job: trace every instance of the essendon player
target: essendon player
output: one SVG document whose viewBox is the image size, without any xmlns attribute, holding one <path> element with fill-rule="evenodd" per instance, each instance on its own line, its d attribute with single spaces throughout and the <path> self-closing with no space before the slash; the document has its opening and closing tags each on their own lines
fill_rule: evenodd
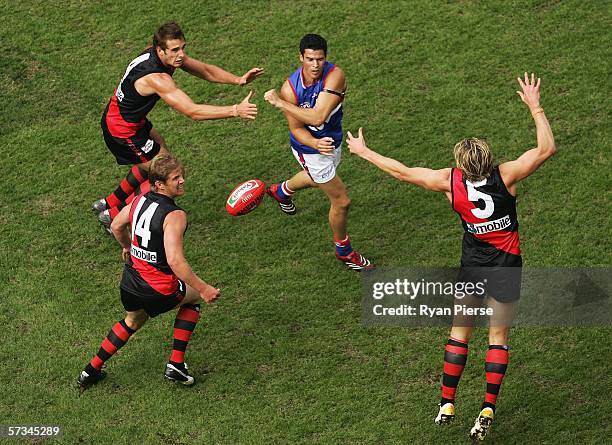
<svg viewBox="0 0 612 445">
<path fill-rule="evenodd" d="M 187 215 L 173 200 L 184 193 L 183 167 L 177 159 L 168 154 L 160 154 L 153 159 L 150 166 L 149 179 L 152 190 L 135 198 L 131 203 L 124 207 L 114 220 L 111 227 L 114 235 L 122 247 L 122 254 L 126 262 L 120 286 L 121 300 L 126 311 L 126 317 L 114 325 L 102 344 L 98 352 L 80 374 L 77 382 L 84 388 L 93 384 L 106 376 L 101 366 L 149 319 L 178 307 L 174 328 L 174 339 L 172 352 L 165 371 L 166 378 L 187 385 L 194 384 L 194 378 L 189 374 L 184 358 L 187 345 L 199 319 L 200 301 L 210 303 L 218 298 L 220 291 L 202 280 L 194 273 L 183 255 L 183 236 L 187 226 Z"/>
<path fill-rule="evenodd" d="M 516 91 L 529 108 L 536 125 L 537 147 L 527 151 L 516 160 L 494 166 L 492 154 L 487 143 L 475 138 L 465 139 L 454 146 L 454 154 L 457 167 L 435 170 L 424 168 L 410 168 L 395 160 L 382 156 L 366 147 L 361 127 L 357 138 L 348 132 L 349 151 L 367 160 L 394 177 L 430 190 L 445 193 L 455 211 L 459 214 L 465 231 L 463 239 L 460 280 L 467 281 L 477 280 L 483 276 L 490 280 L 487 284 L 488 304 L 496 314 L 512 313 L 513 304 L 519 297 L 521 260 L 516 209 L 516 184 L 536 171 L 556 150 L 552 131 L 540 103 L 540 79 L 529 78 L 526 72 L 523 79 L 517 78 L 522 91 Z M 506 322 L 494 323 L 490 320 L 488 349 L 485 365 L 487 385 L 485 399 L 470 435 L 474 440 L 484 440 L 494 417 L 496 401 L 508 362 L 508 333 L 510 324 Z M 445 349 L 441 404 L 435 422 L 439 424 L 450 423 L 454 418 L 454 402 L 456 389 L 467 359 L 469 341 L 472 331 L 471 323 L 459 323 L 456 316 Z"/>
<path fill-rule="evenodd" d="M 240 85 L 248 84 L 263 73 L 262 68 L 253 68 L 240 77 L 211 64 L 207 64 L 189 57 L 185 52 L 186 43 L 183 32 L 177 24 L 173 22 L 162 25 L 154 34 L 152 46 L 146 49 L 137 57 L 129 63 L 102 116 L 101 123 L 105 143 L 120 165 L 133 165 L 126 177 L 112 194 L 95 202 L 92 206 L 92 211 L 97 214 L 100 222 L 110 234 L 110 224 L 121 208 L 131 201 L 138 192 L 147 192 L 147 178 L 150 160 L 159 153 L 168 153 L 165 141 L 146 117 L 160 98 L 177 111 L 195 120 L 202 120 L 238 117 L 245 119 L 256 119 L 257 106 L 249 102 L 252 91 L 237 105 L 217 106 L 194 103 L 188 95 L 178 88 L 173 78 L 174 72 L 178 68 L 210 82 Z M 142 185 L 143 189 L 137 190 Z"/>
</svg>

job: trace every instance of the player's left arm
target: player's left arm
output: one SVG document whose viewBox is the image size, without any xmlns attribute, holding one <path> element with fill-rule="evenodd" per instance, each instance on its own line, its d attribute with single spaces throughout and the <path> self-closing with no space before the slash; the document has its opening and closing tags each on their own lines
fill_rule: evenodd
<svg viewBox="0 0 612 445">
<path fill-rule="evenodd" d="M 522 91 L 517 91 L 522 100 L 529 108 L 535 123 L 536 131 L 537 146 L 528 150 L 515 160 L 500 164 L 499 170 L 503 180 L 507 188 L 514 188 L 515 184 L 532 174 L 546 161 L 555 154 L 556 150 L 555 142 L 552 130 L 543 109 L 540 105 L 540 78 L 536 79 L 533 72 L 530 79 L 526 71 L 524 75 L 524 80 L 520 78 L 517 79 Z"/>
<path fill-rule="evenodd" d="M 302 108 L 279 97 L 274 89 L 267 91 L 264 95 L 265 100 L 285 113 L 306 125 L 319 126 L 323 124 L 335 108 L 343 101 L 346 88 L 346 82 L 344 73 L 340 68 L 336 67 L 327 77 L 325 83 L 325 89 L 330 91 L 322 91 L 317 98 L 314 108 Z"/>
<path fill-rule="evenodd" d="M 111 224 L 111 230 L 116 240 L 118 241 L 122 248 L 122 256 L 124 260 L 127 260 L 131 245 L 131 240 L 129 227 L 130 225 L 130 218 L 129 218 L 132 202 L 126 206 L 116 215 Z"/>
<path fill-rule="evenodd" d="M 210 82 L 228 84 L 238 85 L 242 86 L 251 82 L 264 73 L 264 69 L 255 67 L 251 69 L 241 76 L 238 76 L 215 65 L 202 62 L 196 59 L 186 56 L 181 67 L 185 71 L 193 75 L 201 78 Z"/>
<path fill-rule="evenodd" d="M 351 154 L 355 154 L 373 164 L 388 174 L 404 182 L 410 183 L 432 191 L 450 193 L 450 181 L 451 169 L 447 168 L 436 170 L 427 168 L 415 167 L 409 167 L 394 159 L 383 156 L 367 147 L 363 135 L 362 128 L 359 128 L 358 137 L 354 137 L 349 131 L 347 134 L 347 142 Z"/>
</svg>

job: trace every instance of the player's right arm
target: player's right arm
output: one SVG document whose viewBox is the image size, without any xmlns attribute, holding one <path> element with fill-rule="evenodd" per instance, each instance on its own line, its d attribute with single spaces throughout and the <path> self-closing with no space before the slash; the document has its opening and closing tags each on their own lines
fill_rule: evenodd
<svg viewBox="0 0 612 445">
<path fill-rule="evenodd" d="M 415 167 L 409 167 L 394 159 L 385 157 L 374 151 L 368 148 L 365 144 L 362 128 L 359 128 L 358 137 L 354 137 L 349 131 L 347 134 L 347 142 L 351 154 L 355 154 L 373 164 L 388 174 L 404 182 L 410 183 L 432 191 L 450 193 L 450 181 L 451 169 L 448 168 L 436 170 L 427 168 Z"/>
<path fill-rule="evenodd" d="M 178 87 L 170 75 L 163 73 L 154 73 L 143 77 L 137 80 L 136 86 L 139 93 L 143 95 L 157 94 L 170 106 L 186 116 L 194 120 L 205 120 L 238 117 L 245 119 L 255 119 L 257 112 L 257 105 L 249 102 L 253 94 L 251 91 L 239 104 L 226 106 L 218 106 L 203 104 L 197 104 L 184 92 Z"/>
<path fill-rule="evenodd" d="M 164 247 L 168 264 L 177 277 L 198 291 L 202 299 L 207 303 L 214 301 L 219 295 L 219 290 L 208 284 L 196 275 L 185 258 L 183 244 L 183 238 L 187 225 L 187 217 L 185 212 L 181 210 L 176 210 L 169 213 L 164 220 Z"/>
<path fill-rule="evenodd" d="M 304 123 L 300 121 L 287 112 L 283 112 L 287 120 L 289 129 L 295 138 L 302 144 L 317 150 L 322 154 L 327 155 L 332 155 L 335 148 L 333 142 L 333 138 L 329 137 L 325 137 L 320 139 L 316 138 L 305 128 Z M 283 85 L 280 92 L 280 97 L 285 101 L 296 105 L 296 100 L 288 80 Z"/>
<path fill-rule="evenodd" d="M 533 72 L 530 80 L 527 73 L 525 71 L 524 80 L 517 78 L 522 91 L 517 91 L 523 102 L 529 107 L 535 123 L 536 129 L 537 147 L 529 150 L 515 160 L 500 164 L 499 168 L 501 176 L 507 188 L 513 187 L 516 183 L 532 174 L 548 159 L 556 152 L 556 147 L 552 131 L 543 109 L 540 105 L 540 77 L 535 80 Z"/>
<path fill-rule="evenodd" d="M 126 206 L 116 215 L 111 224 L 111 230 L 116 240 L 118 241 L 122 248 L 122 257 L 125 262 L 129 256 L 129 254 L 131 245 L 130 230 L 129 231 L 130 220 L 129 216 L 132 203 Z"/>
</svg>

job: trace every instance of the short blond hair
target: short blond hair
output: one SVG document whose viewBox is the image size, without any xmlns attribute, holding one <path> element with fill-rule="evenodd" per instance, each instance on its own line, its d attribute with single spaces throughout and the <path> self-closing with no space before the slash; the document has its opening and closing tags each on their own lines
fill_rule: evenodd
<svg viewBox="0 0 612 445">
<path fill-rule="evenodd" d="M 171 173 L 177 169 L 181 169 L 182 174 L 184 174 L 184 168 L 181 162 L 175 157 L 170 154 L 158 154 L 151 161 L 149 169 L 149 181 L 152 187 L 155 191 L 155 182 L 158 181 L 164 183 L 168 180 Z"/>
<path fill-rule="evenodd" d="M 455 145 L 453 151 L 457 167 L 461 170 L 466 179 L 473 182 L 488 178 L 491 174 L 493 167 L 493 155 L 487 142 L 476 138 L 466 138 Z"/>
</svg>

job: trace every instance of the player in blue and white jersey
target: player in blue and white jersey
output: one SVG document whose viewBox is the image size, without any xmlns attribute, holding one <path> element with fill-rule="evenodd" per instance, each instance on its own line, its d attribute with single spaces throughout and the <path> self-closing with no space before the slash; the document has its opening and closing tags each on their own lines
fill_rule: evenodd
<svg viewBox="0 0 612 445">
<path fill-rule="evenodd" d="M 280 97 L 274 89 L 266 92 L 264 96 L 269 103 L 283 111 L 288 123 L 291 148 L 294 156 L 304 169 L 288 180 L 270 186 L 266 192 L 278 202 L 280 209 L 291 216 L 297 212 L 292 198 L 295 191 L 311 187 L 319 187 L 330 199 L 329 222 L 335 243 L 336 257 L 350 268 L 359 271 L 374 268 L 368 260 L 352 248 L 347 231 L 347 219 L 350 202 L 345 185 L 336 172 L 341 156 L 343 104 L 346 88 L 345 73 L 337 66 L 327 60 L 327 43 L 323 37 L 315 34 L 307 34 L 300 41 L 300 59 L 302 65 L 290 75 L 281 88 Z"/>
</svg>

